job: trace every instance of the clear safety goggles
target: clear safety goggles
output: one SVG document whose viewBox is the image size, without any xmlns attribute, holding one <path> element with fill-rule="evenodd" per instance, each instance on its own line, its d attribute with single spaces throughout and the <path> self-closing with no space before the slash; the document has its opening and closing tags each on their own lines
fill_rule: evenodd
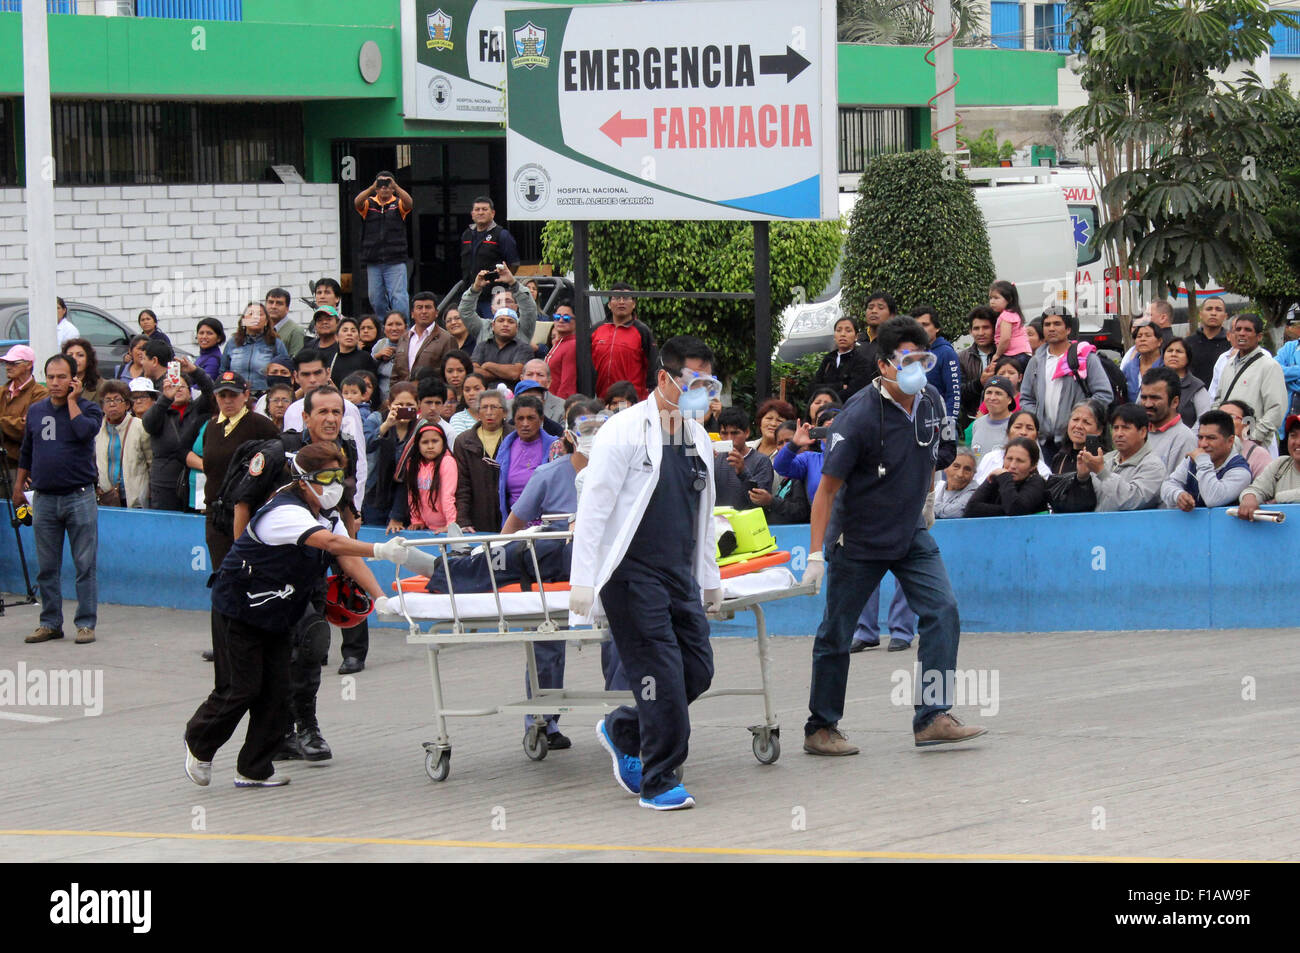
<svg viewBox="0 0 1300 953">
<path fill-rule="evenodd" d="M 698 373 L 688 368 L 683 368 L 677 380 L 683 392 L 692 391 L 703 388 L 707 390 L 710 401 L 720 398 L 722 387 L 721 382 L 715 377 Z"/>
<path fill-rule="evenodd" d="M 593 436 L 604 424 L 610 418 L 611 414 L 607 413 L 583 415 L 576 418 L 572 430 L 580 437 Z"/>
<path fill-rule="evenodd" d="M 931 370 L 937 365 L 937 357 L 930 351 L 909 351 L 907 352 L 896 352 L 892 363 L 900 370 L 912 364 L 919 364 L 925 372 Z"/>
</svg>

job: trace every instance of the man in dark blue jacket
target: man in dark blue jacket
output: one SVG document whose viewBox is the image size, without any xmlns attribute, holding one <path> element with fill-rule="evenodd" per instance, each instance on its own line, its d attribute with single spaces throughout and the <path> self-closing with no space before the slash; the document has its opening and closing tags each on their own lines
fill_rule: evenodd
<svg viewBox="0 0 1300 953">
<path fill-rule="evenodd" d="M 37 581 L 41 610 L 38 628 L 24 641 L 34 643 L 63 638 L 61 576 L 64 536 L 66 531 L 76 569 L 77 614 L 75 618 L 77 643 L 94 642 L 97 617 L 97 522 L 95 440 L 104 416 L 98 405 L 82 397 L 83 385 L 74 362 L 63 354 L 50 356 L 44 368 L 49 397 L 33 404 L 27 414 L 13 494 L 14 506 L 22 505 L 29 478 L 33 495 L 33 524 L 39 569 Z"/>
<path fill-rule="evenodd" d="M 927 374 L 928 383 L 938 390 L 943 399 L 948 417 L 956 423 L 961 409 L 962 378 L 959 357 L 954 347 L 941 334 L 936 310 L 933 305 L 922 304 L 912 310 L 911 316 L 917 320 L 930 338 L 930 351 L 936 358 L 936 364 Z"/>
</svg>

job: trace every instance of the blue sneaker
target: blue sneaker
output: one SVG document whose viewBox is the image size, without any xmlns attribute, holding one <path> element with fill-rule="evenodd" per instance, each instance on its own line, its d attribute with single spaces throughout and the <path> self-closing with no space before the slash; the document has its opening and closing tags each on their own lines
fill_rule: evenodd
<svg viewBox="0 0 1300 953">
<path fill-rule="evenodd" d="M 596 728 L 599 742 L 611 755 L 615 780 L 627 793 L 635 795 L 640 793 L 642 774 L 642 764 L 639 758 L 622 754 L 615 746 L 605 726 L 605 720 L 601 719 Z"/>
<path fill-rule="evenodd" d="M 686 791 L 683 785 L 679 784 L 673 788 L 652 798 L 641 798 L 639 802 L 640 806 L 658 811 L 668 811 L 692 808 L 695 804 L 694 798 Z"/>
</svg>

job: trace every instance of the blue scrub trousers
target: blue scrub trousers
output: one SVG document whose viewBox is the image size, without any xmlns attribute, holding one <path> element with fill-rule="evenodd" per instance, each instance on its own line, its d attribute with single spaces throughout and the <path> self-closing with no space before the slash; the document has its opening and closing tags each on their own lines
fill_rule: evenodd
<svg viewBox="0 0 1300 953">
<path fill-rule="evenodd" d="M 913 640 L 916 631 L 917 617 L 911 610 L 900 586 L 896 585 L 893 597 L 890 604 L 887 623 L 891 638 L 898 638 L 910 644 Z M 881 587 L 877 586 L 868 600 L 858 620 L 853 637 L 855 641 L 878 643 L 880 639 L 880 597 Z"/>
<path fill-rule="evenodd" d="M 895 560 L 865 560 L 850 558 L 842 546 L 833 545 L 827 554 L 824 589 L 826 601 L 825 611 L 815 639 L 809 707 L 811 715 L 805 725 L 805 735 L 837 725 L 842 717 L 850 663 L 849 651 L 852 635 L 861 611 L 861 591 L 875 590 L 886 571 L 894 574 L 908 602 L 918 614 L 920 643 L 918 655 L 922 679 L 917 689 L 929 682 L 938 688 L 936 695 L 914 706 L 913 729 L 918 732 L 939 714 L 953 707 L 953 681 L 959 641 L 960 621 L 955 597 L 938 548 L 928 530 L 917 529 L 906 554 Z"/>
<path fill-rule="evenodd" d="M 647 800 L 674 788 L 679 783 L 674 772 L 687 759 L 690 725 L 687 705 L 709 688 L 714 671 L 708 624 L 697 583 L 690 581 L 669 582 L 665 577 L 630 573 L 613 578 L 601 590 L 600 596 L 623 669 L 636 699 L 636 707 L 623 706 L 607 716 L 604 723 L 616 749 L 625 754 L 640 755 L 642 762 L 641 796 Z"/>
</svg>

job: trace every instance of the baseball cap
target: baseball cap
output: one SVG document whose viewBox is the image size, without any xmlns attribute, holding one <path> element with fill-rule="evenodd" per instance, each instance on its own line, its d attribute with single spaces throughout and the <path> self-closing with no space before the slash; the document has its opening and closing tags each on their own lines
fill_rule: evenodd
<svg viewBox="0 0 1300 953">
<path fill-rule="evenodd" d="M 997 387 L 1005 392 L 1010 399 L 1014 400 L 1017 395 L 1017 390 L 1010 380 L 1004 376 L 994 376 L 989 379 L 985 386 L 985 391 L 992 387 Z"/>
<path fill-rule="evenodd" d="M 535 380 L 528 379 L 521 380 L 515 385 L 513 393 L 517 396 L 531 389 L 541 389 L 541 384 Z"/>
<path fill-rule="evenodd" d="M 314 309 L 313 316 L 313 322 L 317 315 L 324 313 L 337 319 L 339 318 L 339 312 L 334 306 L 326 305 L 319 305 Z"/>
<path fill-rule="evenodd" d="M 158 392 L 149 378 L 144 376 L 131 379 L 129 386 L 130 393 L 132 398 L 142 395 L 158 396 Z"/>
<path fill-rule="evenodd" d="M 247 385 L 244 377 L 237 372 L 233 371 L 226 371 L 220 374 L 213 388 L 214 392 L 219 392 L 224 390 L 242 393 L 246 389 Z"/>
<path fill-rule="evenodd" d="M 1293 414 L 1286 417 L 1284 424 L 1284 436 L 1288 436 L 1292 429 L 1300 425 L 1300 414 Z"/>
<path fill-rule="evenodd" d="M 31 347 L 24 345 L 14 345 L 0 358 L 0 362 L 18 362 L 20 361 L 35 362 L 35 353 Z"/>
</svg>

